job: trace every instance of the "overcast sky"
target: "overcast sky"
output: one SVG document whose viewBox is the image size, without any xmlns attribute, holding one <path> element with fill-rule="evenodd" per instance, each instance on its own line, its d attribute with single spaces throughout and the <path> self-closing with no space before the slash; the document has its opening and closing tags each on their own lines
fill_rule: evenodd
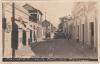
<svg viewBox="0 0 100 64">
<path fill-rule="evenodd" d="M 44 1 L 30 1 L 30 2 L 26 2 L 27 3 L 34 7 L 34 8 L 39 9 L 43 13 L 43 21 L 45 18 L 44 16 L 45 16 L 45 12 L 46 12 L 46 19 L 51 22 L 52 24 L 57 27 L 60 22 L 59 17 L 62 17 L 67 15 L 70 15 L 73 9 L 74 6 L 74 4 L 77 1 L 79 2 L 80 0 L 49 0 L 47 1 L 47 0 Z M 83 1 L 91 1 L 91 0 L 83 0 Z M 21 2 L 22 5 L 22 2 Z M 24 3 L 25 4 L 25 2 Z M 82 1 L 82 0 L 81 0 Z"/>
<path fill-rule="evenodd" d="M 69 1 L 71 2 L 67 1 L 66 2 L 64 1 L 59 1 L 61 2 L 57 1 L 59 2 L 55 1 L 53 1 L 47 2 L 49 1 L 41 2 L 37 2 L 35 1 L 31 3 L 27 3 L 29 4 L 33 6 L 33 7 L 38 9 L 42 11 L 43 15 L 43 21 L 45 18 L 45 11 L 46 13 L 46 19 L 52 23 L 53 25 L 57 27 L 60 21 L 59 22 L 59 17 L 61 17 L 71 14 L 71 13 L 73 6 L 73 2 Z"/>
<path fill-rule="evenodd" d="M 71 14 L 71 13 L 73 6 L 73 2 L 69 1 L 71 2 L 68 1 L 66 2 L 64 1 L 59 1 L 61 2 L 57 1 L 59 2 L 55 1 L 53 1 L 47 2 L 49 1 L 41 2 L 37 2 L 35 1 L 31 3 L 27 3 L 29 4 L 33 6 L 33 7 L 38 9 L 42 11 L 43 15 L 43 21 L 45 18 L 45 11 L 46 13 L 46 19 L 52 23 L 53 25 L 57 27 L 60 21 L 59 22 L 59 17 L 61 17 Z"/>
</svg>

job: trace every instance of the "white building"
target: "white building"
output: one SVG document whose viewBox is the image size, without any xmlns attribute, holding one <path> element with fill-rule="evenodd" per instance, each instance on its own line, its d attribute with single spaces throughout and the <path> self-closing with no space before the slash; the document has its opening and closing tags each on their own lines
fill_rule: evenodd
<svg viewBox="0 0 100 64">
<path fill-rule="evenodd" d="M 74 39 L 78 40 L 84 44 L 86 44 L 91 48 L 95 48 L 97 51 L 97 3 L 95 2 L 77 2 L 73 10 L 74 22 L 73 21 L 74 25 L 74 36 L 73 34 L 74 38 Z"/>
<path fill-rule="evenodd" d="M 34 38 L 35 37 L 37 39 L 32 39 L 38 41 L 42 40 L 43 31 L 42 24 L 42 17 L 43 13 L 39 10 L 35 8 L 28 4 L 26 4 L 22 6 L 28 11 L 29 15 L 30 13 L 29 20 L 31 22 L 29 22 L 34 30 L 32 34 Z"/>
<path fill-rule="evenodd" d="M 27 5 L 26 4 L 24 5 L 19 5 L 16 3 L 6 3 L 8 2 L 1 4 L 3 5 L 2 8 L 2 17 L 3 21 L 2 19 L 3 25 L 3 57 L 12 57 L 12 49 L 15 48 L 15 50 L 22 48 L 24 46 L 29 46 L 29 43 L 33 42 L 31 43 L 33 43 L 37 41 L 41 41 L 39 40 L 42 39 L 42 27 L 41 23 L 42 19 L 42 13 L 38 10 L 34 8 L 34 9 L 38 11 L 40 13 L 37 13 L 37 18 L 34 19 L 36 19 L 36 23 L 35 21 L 28 20 L 31 18 L 29 18 L 31 15 L 23 6 L 28 6 L 29 7 L 28 3 Z M 14 22 L 13 20 L 14 18 Z"/>
</svg>

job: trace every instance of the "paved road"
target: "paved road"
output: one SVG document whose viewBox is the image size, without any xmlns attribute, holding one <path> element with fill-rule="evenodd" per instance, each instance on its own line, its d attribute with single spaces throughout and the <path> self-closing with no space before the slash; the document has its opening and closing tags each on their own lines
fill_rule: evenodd
<svg viewBox="0 0 100 64">
<path fill-rule="evenodd" d="M 35 55 L 32 56 L 35 57 L 33 56 L 37 57 L 35 56 L 40 57 L 56 57 L 71 58 L 97 58 L 97 53 L 96 53 L 92 50 L 88 48 L 84 47 L 80 44 L 76 42 L 71 40 L 69 41 L 65 39 L 51 39 L 53 40 L 49 40 L 44 42 L 39 43 L 36 47 L 31 48 L 33 52 Z M 33 43 L 32 45 L 34 45 Z"/>
</svg>

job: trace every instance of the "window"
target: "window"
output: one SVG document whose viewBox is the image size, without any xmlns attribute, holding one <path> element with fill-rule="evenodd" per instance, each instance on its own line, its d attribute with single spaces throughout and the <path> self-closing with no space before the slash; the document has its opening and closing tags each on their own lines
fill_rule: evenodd
<svg viewBox="0 0 100 64">
<path fill-rule="evenodd" d="M 90 24 L 91 35 L 94 36 L 94 23 L 92 21 Z"/>
<path fill-rule="evenodd" d="M 2 18 L 2 28 L 5 29 L 6 29 L 6 18 Z"/>
<path fill-rule="evenodd" d="M 32 21 L 37 22 L 37 14 L 30 14 L 29 19 L 29 21 Z"/>
</svg>

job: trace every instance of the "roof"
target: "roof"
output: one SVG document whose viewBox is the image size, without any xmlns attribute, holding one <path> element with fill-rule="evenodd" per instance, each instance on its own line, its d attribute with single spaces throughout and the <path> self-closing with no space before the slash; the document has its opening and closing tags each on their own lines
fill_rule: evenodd
<svg viewBox="0 0 100 64">
<path fill-rule="evenodd" d="M 45 27 L 46 26 L 50 26 L 51 23 L 47 20 L 46 19 L 42 22 L 42 26 Z"/>
<path fill-rule="evenodd" d="M 29 13 L 30 9 L 32 11 L 37 11 L 42 15 L 44 14 L 39 10 L 28 4 L 23 5 L 23 6 Z"/>
</svg>

